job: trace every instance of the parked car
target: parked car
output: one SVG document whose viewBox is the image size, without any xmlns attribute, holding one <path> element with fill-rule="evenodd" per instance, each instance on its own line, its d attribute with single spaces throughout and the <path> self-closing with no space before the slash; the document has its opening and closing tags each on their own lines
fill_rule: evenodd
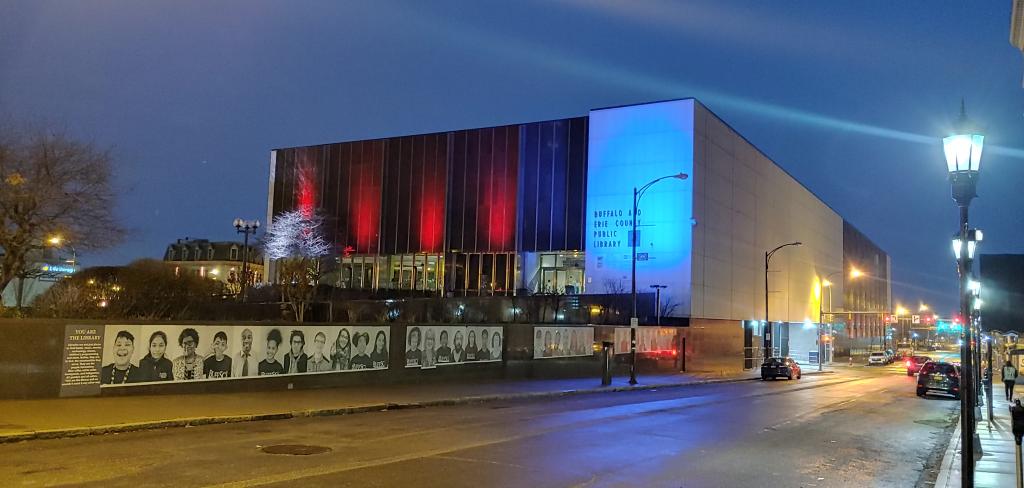
<svg viewBox="0 0 1024 488">
<path fill-rule="evenodd" d="M 888 359 L 888 364 L 894 363 L 897 358 L 895 352 L 891 349 L 887 349 L 884 351 Z"/>
<path fill-rule="evenodd" d="M 885 352 L 876 351 L 870 353 L 868 357 L 868 365 L 884 365 L 889 364 L 889 359 Z"/>
<path fill-rule="evenodd" d="M 801 370 L 799 365 L 796 361 L 789 357 L 772 357 L 765 360 L 761 367 L 761 376 L 762 380 L 767 380 L 768 378 L 785 377 L 790 380 L 794 378 L 801 379 Z"/>
<path fill-rule="evenodd" d="M 958 399 L 960 398 L 959 380 L 960 376 L 960 368 L 958 364 L 943 362 L 929 361 L 922 366 L 918 375 L 917 381 L 916 392 L 917 396 L 923 396 L 931 392 L 938 392 L 951 395 Z"/>
<path fill-rule="evenodd" d="M 912 376 L 916 374 L 920 371 L 924 364 L 931 360 L 931 358 L 927 356 L 913 356 L 907 358 L 905 362 L 907 369 L 907 375 Z"/>
</svg>

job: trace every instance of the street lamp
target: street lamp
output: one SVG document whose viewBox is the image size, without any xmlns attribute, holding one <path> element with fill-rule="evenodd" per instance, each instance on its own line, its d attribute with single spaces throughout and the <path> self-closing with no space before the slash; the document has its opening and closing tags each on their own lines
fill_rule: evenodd
<svg viewBox="0 0 1024 488">
<path fill-rule="evenodd" d="M 971 270 L 975 244 L 969 242 L 968 209 L 971 201 L 976 195 L 976 187 L 979 176 L 984 137 L 969 121 L 962 101 L 960 114 L 955 133 L 943 138 L 943 147 L 951 189 L 951 195 L 959 210 L 960 217 L 958 230 L 959 238 L 953 242 L 960 282 L 960 312 L 965 321 L 964 338 L 961 350 L 962 377 L 961 394 L 961 443 L 962 449 L 961 484 L 966 487 L 974 485 L 974 433 L 975 429 L 974 408 L 974 392 L 972 364 L 970 312 L 967 282 Z M 962 253 L 966 241 L 967 253 Z"/>
<path fill-rule="evenodd" d="M 246 301 L 246 294 L 248 283 L 248 241 L 250 233 L 254 235 L 256 231 L 260 226 L 259 220 L 247 221 L 240 218 L 236 218 L 233 223 L 237 233 L 244 233 L 244 238 L 242 264 L 242 272 L 241 281 L 240 298 L 243 303 Z"/>
<path fill-rule="evenodd" d="M 823 322 L 823 310 L 822 303 L 824 296 L 822 288 L 828 288 L 829 300 L 830 305 L 829 309 L 830 317 L 830 330 L 829 334 L 830 340 L 834 340 L 833 333 L 831 326 L 832 300 L 831 289 L 832 291 L 832 283 L 828 279 L 843 273 L 843 270 L 831 273 L 822 279 L 819 288 L 819 294 L 818 298 L 819 304 L 818 349 L 819 358 L 818 363 L 819 372 L 823 370 L 824 357 L 827 356 L 825 349 L 822 344 L 821 329 Z M 832 342 L 833 346 L 834 349 L 834 342 Z"/>
<path fill-rule="evenodd" d="M 631 240 L 632 256 L 631 287 L 632 309 L 630 325 L 631 348 L 630 359 L 630 378 L 629 383 L 633 385 L 637 384 L 636 375 L 636 333 L 638 325 L 637 304 L 636 278 L 637 244 L 638 240 L 637 223 L 637 214 L 639 202 L 643 195 L 650 187 L 659 182 L 666 179 L 673 178 L 680 180 L 684 180 L 688 178 L 687 174 L 680 172 L 680 173 L 664 176 L 653 180 L 647 183 L 640 188 L 634 187 L 633 194 L 632 231 Z"/>
<path fill-rule="evenodd" d="M 772 331 L 769 316 L 769 291 L 768 278 L 770 259 L 776 252 L 783 248 L 790 246 L 801 246 L 802 242 L 796 241 L 780 245 L 765 254 L 765 292 L 764 296 L 765 302 L 765 323 L 766 327 L 763 338 L 764 352 L 764 359 L 771 357 L 772 341 Z"/>
<path fill-rule="evenodd" d="M 58 234 L 55 234 L 46 239 L 47 244 L 55 248 L 59 248 L 64 247 L 65 240 L 64 237 Z M 73 269 L 77 264 L 77 253 L 74 246 L 70 245 L 65 246 L 70 249 L 72 254 L 71 264 Z"/>
<path fill-rule="evenodd" d="M 660 326 L 661 311 L 661 307 L 660 294 L 662 289 L 666 288 L 668 287 L 665 285 L 654 284 L 649 286 L 656 291 L 656 324 Z"/>
</svg>

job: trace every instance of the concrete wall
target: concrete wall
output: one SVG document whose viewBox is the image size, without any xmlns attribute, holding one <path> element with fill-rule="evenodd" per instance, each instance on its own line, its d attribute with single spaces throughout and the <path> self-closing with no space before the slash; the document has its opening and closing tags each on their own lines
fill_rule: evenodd
<svg viewBox="0 0 1024 488">
<path fill-rule="evenodd" d="M 818 279 L 843 269 L 843 229 L 841 217 L 715 115 L 698 103 L 695 112 L 694 135 L 694 218 L 691 316 L 714 319 L 751 320 L 765 318 L 764 252 L 784 243 L 801 241 L 804 245 L 780 250 L 772 259 L 769 277 L 769 300 L 770 320 L 801 322 L 808 318 L 818 322 Z M 835 283 L 836 308 L 841 306 L 842 280 L 831 280 Z"/>
<path fill-rule="evenodd" d="M 742 371 L 744 362 L 743 329 L 740 322 L 731 320 L 691 319 L 689 327 L 679 329 L 681 334 L 685 341 L 686 371 L 690 372 L 735 373 Z M 760 345 L 760 337 L 755 342 L 755 347 Z"/>
</svg>

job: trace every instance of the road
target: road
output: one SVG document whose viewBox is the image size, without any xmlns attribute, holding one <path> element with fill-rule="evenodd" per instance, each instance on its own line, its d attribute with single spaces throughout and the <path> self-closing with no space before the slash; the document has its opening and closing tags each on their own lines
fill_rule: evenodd
<svg viewBox="0 0 1024 488">
<path fill-rule="evenodd" d="M 83 485 L 88 486 L 220 486 L 339 487 L 439 486 L 450 487 L 517 486 L 549 487 L 618 486 L 727 487 L 925 486 L 944 449 L 959 405 L 954 399 L 915 397 L 912 379 L 899 366 L 842 368 L 838 375 L 806 376 L 799 380 L 756 381 L 648 391 L 584 395 L 541 401 L 521 401 L 173 429 L 71 439 L 35 441 L 0 446 L 0 478 L 5 486 Z M 264 453 L 262 447 L 282 445 L 304 445 L 328 448 L 329 452 L 301 456 Z"/>
</svg>

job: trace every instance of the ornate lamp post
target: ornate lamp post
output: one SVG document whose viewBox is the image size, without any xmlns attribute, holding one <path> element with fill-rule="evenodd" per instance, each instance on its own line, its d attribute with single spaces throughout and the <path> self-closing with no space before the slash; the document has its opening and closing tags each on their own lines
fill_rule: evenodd
<svg viewBox="0 0 1024 488">
<path fill-rule="evenodd" d="M 972 199 L 976 196 L 976 187 L 979 176 L 984 136 L 968 122 L 963 102 L 955 134 L 943 138 L 943 145 L 951 189 L 951 195 L 960 211 L 958 233 L 953 242 L 960 284 L 960 313 L 965 325 L 961 351 L 961 438 L 962 451 L 961 482 L 964 487 L 974 486 L 974 437 L 975 427 L 974 408 L 975 398 L 972 343 L 973 339 L 970 321 L 970 308 L 968 282 L 971 273 L 973 256 L 977 241 L 971 238 L 973 234 L 968 224 L 968 208 Z"/>
<path fill-rule="evenodd" d="M 802 242 L 797 241 L 778 246 L 770 251 L 765 252 L 765 292 L 764 296 L 765 302 L 765 332 L 763 337 L 764 353 L 764 359 L 771 357 L 772 345 L 772 334 L 768 310 L 769 306 L 769 292 L 768 277 L 770 260 L 775 253 L 781 249 L 790 246 L 801 246 Z"/>
<path fill-rule="evenodd" d="M 236 218 L 233 223 L 234 227 L 236 228 L 236 232 L 244 234 L 244 238 L 242 262 L 242 266 L 240 298 L 243 303 L 246 301 L 246 293 L 248 285 L 248 240 L 250 234 L 254 234 L 260 226 L 259 220 L 247 221 L 240 218 Z"/>
<path fill-rule="evenodd" d="M 637 230 L 637 213 L 639 201 L 643 195 L 650 187 L 659 182 L 666 179 L 672 178 L 683 180 L 688 179 L 688 174 L 680 173 L 661 177 L 651 181 L 639 188 L 634 187 L 633 194 L 632 233 L 631 237 L 632 259 L 632 282 L 631 286 L 632 308 L 630 327 L 631 348 L 630 357 L 630 378 L 629 383 L 633 385 L 637 384 L 636 375 L 636 335 L 638 324 L 636 278 L 637 244 L 638 239 Z"/>
</svg>

